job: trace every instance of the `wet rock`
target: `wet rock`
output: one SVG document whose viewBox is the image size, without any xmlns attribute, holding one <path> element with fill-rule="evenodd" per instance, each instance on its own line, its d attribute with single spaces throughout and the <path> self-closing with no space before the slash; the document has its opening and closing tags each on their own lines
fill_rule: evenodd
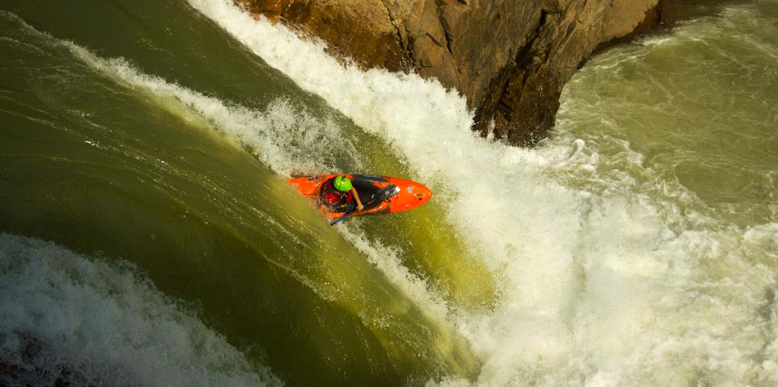
<svg viewBox="0 0 778 387">
<path fill-rule="evenodd" d="M 620 42 L 659 24 L 662 6 L 674 0 L 363 0 L 305 1 L 301 0 L 236 0 L 252 11 L 326 41 L 331 54 L 351 59 L 364 68 L 380 67 L 393 71 L 413 71 L 424 77 L 437 78 L 444 87 L 455 89 L 465 96 L 477 115 L 474 129 L 486 136 L 489 132 L 516 145 L 534 145 L 552 127 L 564 84 L 592 53 L 611 44 Z"/>
<path fill-rule="evenodd" d="M 0 333 L 0 343 L 4 350 L 0 355 L 0 386 L 49 386 L 58 387 L 79 386 L 90 387 L 94 385 L 85 375 L 73 371 L 68 365 L 63 363 L 62 357 L 54 354 L 50 345 L 30 333 L 24 332 L 16 332 L 12 333 Z"/>
</svg>

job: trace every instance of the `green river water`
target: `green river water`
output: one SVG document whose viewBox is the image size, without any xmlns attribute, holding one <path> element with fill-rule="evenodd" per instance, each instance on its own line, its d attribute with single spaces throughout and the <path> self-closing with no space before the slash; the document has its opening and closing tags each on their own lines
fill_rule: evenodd
<svg viewBox="0 0 778 387">
<path fill-rule="evenodd" d="M 368 386 L 772 386 L 778 384 L 778 29 L 778 2 L 754 0 L 697 8 L 693 19 L 591 58 L 566 87 L 554 131 L 536 150 L 517 149 L 471 133 L 472 114 L 461 97 L 417 76 L 347 68 L 324 53 L 322 44 L 302 41 L 286 29 L 253 19 L 224 0 L 74 0 L 69 2 L 6 0 L 0 7 L 0 385 L 177 386 L 207 385 Z M 355 219 L 331 228 L 314 207 L 285 183 L 288 176 L 338 171 L 399 176 L 424 182 L 436 194 L 428 205 L 403 214 Z"/>
</svg>

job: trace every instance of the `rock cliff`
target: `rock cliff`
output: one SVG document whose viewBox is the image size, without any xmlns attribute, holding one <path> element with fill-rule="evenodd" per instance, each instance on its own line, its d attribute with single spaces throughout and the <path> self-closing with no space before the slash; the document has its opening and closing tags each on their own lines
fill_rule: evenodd
<svg viewBox="0 0 778 387">
<path fill-rule="evenodd" d="M 533 145 L 553 124 L 562 88 L 572 75 L 597 48 L 654 26 L 660 21 L 663 0 L 340 0 L 236 0 L 252 11 L 324 40 L 333 55 L 349 58 L 365 68 L 381 67 L 393 71 L 413 71 L 424 77 L 436 77 L 446 88 L 454 88 L 466 97 L 476 116 L 475 129 L 485 135 L 492 130 L 496 138 L 505 138 L 512 144 Z"/>
</svg>

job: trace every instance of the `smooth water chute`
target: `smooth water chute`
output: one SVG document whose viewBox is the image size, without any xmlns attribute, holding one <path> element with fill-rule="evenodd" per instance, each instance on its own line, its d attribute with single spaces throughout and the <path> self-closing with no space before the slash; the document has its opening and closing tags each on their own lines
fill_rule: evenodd
<svg viewBox="0 0 778 387">
<path fill-rule="evenodd" d="M 24 116 L 25 124 L 12 129 L 45 139 L 64 134 L 77 139 L 47 152 L 50 157 L 39 157 L 24 135 L 12 136 L 17 147 L 3 151 L 3 184 L 15 199 L 2 205 L 3 226 L 30 235 L 38 235 L 86 250 L 98 249 L 112 256 L 134 262 L 165 292 L 183 294 L 200 303 L 218 330 L 237 342 L 262 344 L 240 348 L 254 358 L 270 353 L 271 366 L 287 380 L 300 383 L 291 370 L 301 362 L 285 361 L 302 351 L 311 353 L 304 363 L 317 373 L 317 380 L 338 384 L 344 377 L 333 364 L 350 359 L 348 377 L 391 384 L 409 377 L 424 379 L 443 373 L 474 375 L 479 367 L 464 340 L 447 325 L 440 299 L 418 290 L 406 295 L 401 286 L 419 280 L 413 274 L 397 272 L 389 281 L 324 222 L 285 181 L 271 172 L 314 159 L 294 147 L 306 144 L 297 137 L 286 143 L 252 131 L 283 130 L 287 127 L 263 118 L 267 115 L 285 115 L 294 124 L 306 115 L 280 102 L 279 113 L 267 113 L 233 105 L 145 73 L 122 59 L 105 59 L 76 44 L 37 31 L 17 17 L 9 17 L 9 27 L 31 46 L 40 46 L 55 54 L 45 57 L 62 69 L 58 89 L 47 94 L 42 114 L 72 118 L 80 124 L 65 121 L 50 127 Z M 98 103 L 80 95 L 91 95 L 95 86 L 107 96 L 99 102 L 116 102 L 114 109 L 97 109 Z M 365 243 L 359 249 L 370 251 L 386 268 L 393 265 L 373 243 Z M 242 151 L 242 146 L 279 156 L 258 160 Z M 35 165 L 28 174 L 19 173 L 19 158 Z M 255 310 L 283 311 L 280 316 L 266 319 Z M 67 87 L 82 79 L 91 80 L 75 92 Z M 301 329 L 313 331 L 311 337 L 288 335 Z M 57 169 L 57 180 L 47 179 L 45 172 Z M 282 332 L 271 332 L 275 324 L 286 324 Z M 39 193 L 22 201 L 27 190 Z M 311 128 L 302 128 L 303 137 L 310 135 Z M 19 66 L 20 74 L 35 67 Z M 44 215 L 57 212 L 48 223 Z M 71 184 L 86 189 L 73 191 Z M 272 290 L 275 284 L 284 292 Z"/>
</svg>

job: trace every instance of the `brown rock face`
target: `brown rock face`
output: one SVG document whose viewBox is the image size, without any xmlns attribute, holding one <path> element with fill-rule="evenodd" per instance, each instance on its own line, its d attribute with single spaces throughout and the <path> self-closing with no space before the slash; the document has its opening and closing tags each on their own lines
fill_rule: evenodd
<svg viewBox="0 0 778 387">
<path fill-rule="evenodd" d="M 658 24 L 663 0 L 336 0 L 318 1 L 296 0 L 237 0 L 253 12 L 284 23 L 326 41 L 332 54 L 350 58 L 365 68 L 381 67 L 393 71 L 414 71 L 424 77 L 435 77 L 447 88 L 454 88 L 464 95 L 476 113 L 475 129 L 486 135 L 492 130 L 496 138 L 505 138 L 512 144 L 531 145 L 538 141 L 553 124 L 562 87 L 590 55 L 601 45 L 627 37 Z"/>
</svg>

